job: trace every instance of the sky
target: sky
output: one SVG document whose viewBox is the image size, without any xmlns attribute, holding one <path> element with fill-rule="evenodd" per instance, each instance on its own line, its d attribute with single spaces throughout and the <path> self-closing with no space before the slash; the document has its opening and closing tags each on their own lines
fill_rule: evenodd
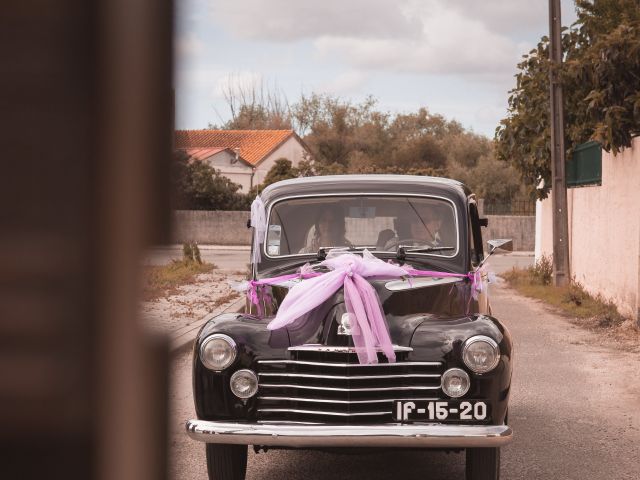
<svg viewBox="0 0 640 480">
<path fill-rule="evenodd" d="M 267 89 L 277 91 L 293 104 L 302 94 L 325 93 L 358 102 L 371 95 L 378 99 L 378 109 L 392 113 L 407 113 L 423 107 L 457 121 L 472 131 L 492 137 L 496 127 L 506 113 L 508 92 L 515 84 L 516 65 L 523 55 L 536 45 L 542 35 L 548 34 L 548 0 L 177 0 L 175 54 L 176 129 L 199 129 L 229 120 L 230 112 L 223 94 L 229 85 L 264 85 Z M 575 19 L 573 0 L 562 0 L 562 23 L 569 26 Z"/>
</svg>

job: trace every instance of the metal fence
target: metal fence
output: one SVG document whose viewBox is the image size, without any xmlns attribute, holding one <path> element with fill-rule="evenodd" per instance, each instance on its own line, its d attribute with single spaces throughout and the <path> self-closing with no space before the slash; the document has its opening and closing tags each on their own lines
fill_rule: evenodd
<svg viewBox="0 0 640 480">
<path fill-rule="evenodd" d="M 527 199 L 515 199 L 508 202 L 499 202 L 484 200 L 484 215 L 511 215 L 530 216 L 535 215 L 535 200 Z"/>
</svg>

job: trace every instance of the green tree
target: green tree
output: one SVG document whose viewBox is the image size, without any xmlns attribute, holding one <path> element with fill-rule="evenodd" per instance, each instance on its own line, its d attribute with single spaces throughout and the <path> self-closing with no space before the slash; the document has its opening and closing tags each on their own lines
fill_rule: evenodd
<svg viewBox="0 0 640 480">
<path fill-rule="evenodd" d="M 562 40 L 565 57 L 560 73 L 565 95 L 565 142 L 569 159 L 573 147 L 588 140 L 598 141 L 604 149 L 615 153 L 631 145 L 632 138 L 640 133 L 640 3 L 636 0 L 576 0 L 577 20 L 571 28 L 563 31 Z M 510 92 L 508 117 L 502 120 L 496 131 L 496 153 L 498 158 L 514 165 L 521 174 L 529 190 L 533 191 L 540 180 L 544 179 L 547 190 L 538 191 L 540 196 L 546 197 L 550 181 L 549 73 L 552 66 L 548 58 L 548 38 L 543 36 L 537 47 L 529 52 L 518 66 L 519 71 L 516 77 L 516 87 Z"/>
<path fill-rule="evenodd" d="M 246 195 L 239 192 L 241 186 L 232 182 L 210 166 L 199 160 L 191 160 L 183 151 L 177 151 L 174 156 L 173 173 L 172 177 L 173 181 L 173 192 L 172 207 L 177 209 L 198 210 L 242 210 L 247 209 L 250 203 Z"/>
<path fill-rule="evenodd" d="M 511 168 L 502 168 L 496 175 L 500 176 L 500 182 L 493 182 L 489 175 L 477 175 L 497 168 L 491 141 L 487 138 L 464 129 L 461 124 L 422 108 L 417 111 L 392 115 L 379 109 L 375 98 L 369 97 L 359 103 L 329 95 L 312 94 L 301 97 L 288 111 L 288 118 L 302 136 L 310 151 L 310 156 L 295 167 L 285 160 L 276 162 L 261 185 L 254 186 L 249 194 L 251 199 L 267 185 L 283 179 L 319 175 L 337 175 L 349 173 L 385 173 L 442 176 L 456 176 L 471 183 L 472 188 L 491 198 L 499 198 L 505 203 L 519 180 L 517 172 Z M 258 93 L 240 89 L 229 95 L 233 118 L 226 126 L 230 128 L 258 128 L 278 119 L 282 108 L 273 105 L 289 105 L 286 101 L 267 101 Z"/>
</svg>

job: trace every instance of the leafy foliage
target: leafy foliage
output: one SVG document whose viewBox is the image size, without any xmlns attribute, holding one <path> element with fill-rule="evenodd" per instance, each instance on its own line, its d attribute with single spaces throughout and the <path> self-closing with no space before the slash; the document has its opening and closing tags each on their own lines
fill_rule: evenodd
<svg viewBox="0 0 640 480">
<path fill-rule="evenodd" d="M 188 156 L 183 152 L 177 151 L 174 156 L 173 166 L 174 170 L 172 177 L 173 181 L 173 191 L 172 207 L 177 209 L 198 210 L 245 210 L 249 208 L 250 202 L 247 196 L 239 193 L 241 187 L 222 175 L 216 170 L 202 161 L 196 160 L 190 161 Z"/>
<path fill-rule="evenodd" d="M 492 142 L 487 138 L 464 129 L 461 124 L 432 113 L 425 107 L 414 112 L 393 114 L 379 110 L 375 97 L 368 97 L 360 103 L 333 96 L 320 94 L 303 95 L 291 106 L 276 93 L 265 93 L 261 88 L 253 91 L 241 87 L 229 89 L 227 100 L 233 118 L 224 128 L 279 128 L 283 118 L 301 134 L 310 151 L 310 156 L 294 168 L 286 159 L 279 159 L 268 173 L 263 184 L 254 187 L 249 194 L 251 198 L 269 184 L 279 180 L 305 176 L 356 173 L 383 173 L 444 176 L 455 178 L 466 183 L 481 196 L 506 203 L 522 192 L 517 171 L 496 161 Z"/>
<path fill-rule="evenodd" d="M 496 156 L 517 168 L 529 190 L 533 191 L 540 180 L 544 178 L 547 189 L 538 191 L 539 196 L 546 197 L 550 183 L 550 151 L 549 74 L 551 68 L 560 68 L 559 74 L 564 87 L 565 113 L 565 141 L 568 157 L 575 146 L 589 140 L 598 141 L 604 149 L 615 153 L 631 145 L 632 138 L 640 133 L 640 3 L 636 0 L 576 0 L 578 18 L 572 28 L 563 30 L 562 40 L 565 59 L 561 67 L 553 66 L 548 58 L 549 44 L 547 37 L 542 37 L 536 48 L 530 51 L 518 65 L 515 88 L 509 93 L 509 116 L 502 120 L 496 131 Z"/>
</svg>

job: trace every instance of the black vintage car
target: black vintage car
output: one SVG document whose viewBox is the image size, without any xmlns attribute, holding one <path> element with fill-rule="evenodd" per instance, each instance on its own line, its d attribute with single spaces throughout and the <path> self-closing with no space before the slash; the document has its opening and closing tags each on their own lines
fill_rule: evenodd
<svg viewBox="0 0 640 480">
<path fill-rule="evenodd" d="M 481 229 L 487 222 L 479 217 L 474 195 L 460 182 L 439 178 L 387 175 L 349 175 L 288 180 L 271 185 L 261 194 L 266 221 L 253 269 L 254 281 L 299 272 L 302 266 L 318 274 L 328 271 L 322 260 L 344 253 L 370 257 L 434 274 L 393 278 L 366 278 L 377 293 L 395 355 L 395 362 L 379 351 L 377 361 L 363 363 L 353 342 L 351 318 L 345 303 L 345 289 L 340 289 L 294 324 L 281 328 L 267 329 L 291 288 L 304 280 L 289 279 L 263 287 L 258 305 L 248 301 L 244 313 L 227 313 L 211 319 L 198 334 L 193 354 L 193 384 L 197 418 L 186 422 L 188 436 L 205 443 L 209 478 L 219 480 L 244 479 L 249 445 L 257 452 L 280 448 L 332 450 L 405 448 L 466 451 L 466 479 L 471 480 L 499 479 L 500 447 L 510 442 L 513 433 L 507 422 L 512 368 L 512 342 L 506 327 L 492 316 L 486 293 L 486 275 L 479 268 L 485 258 Z M 507 240 L 489 242 L 491 249 L 510 246 Z"/>
</svg>

